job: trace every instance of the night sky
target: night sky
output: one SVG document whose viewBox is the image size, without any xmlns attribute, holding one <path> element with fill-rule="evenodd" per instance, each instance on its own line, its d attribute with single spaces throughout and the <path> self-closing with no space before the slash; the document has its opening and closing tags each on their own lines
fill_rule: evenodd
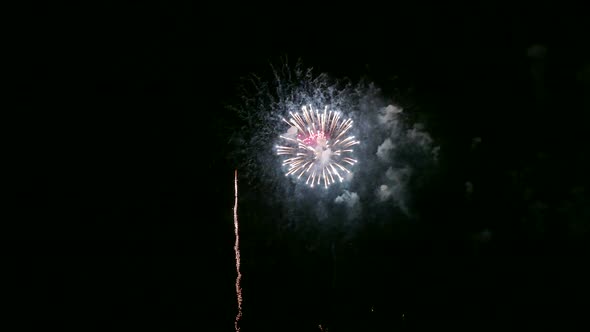
<svg viewBox="0 0 590 332">
<path fill-rule="evenodd" d="M 5 235 L 14 258 L 27 269 L 18 269 L 19 295 L 12 306 L 24 314 L 23 324 L 39 322 L 48 328 L 69 327 L 81 331 L 94 327 L 195 331 L 233 331 L 236 311 L 233 211 L 233 175 L 238 168 L 240 192 L 239 208 L 243 297 L 242 331 L 322 331 L 333 331 L 530 330 L 548 326 L 565 332 L 588 324 L 590 200 L 588 174 L 590 163 L 586 131 L 590 109 L 590 68 L 589 25 L 582 8 L 541 2 L 530 6 L 481 1 L 465 7 L 402 2 L 376 7 L 347 4 L 203 5 L 187 2 L 169 4 L 140 1 L 112 1 L 93 6 L 28 8 L 15 33 L 19 76 L 15 79 L 18 125 L 9 145 L 17 165 L 14 229 Z M 278 196 L 272 186 L 288 178 L 260 181 L 241 173 L 243 149 L 231 138 L 253 129 L 229 106 L 240 102 L 240 85 L 249 74 L 272 79 L 271 64 L 297 63 L 337 79 L 373 82 L 388 100 L 404 109 L 407 123 L 420 123 L 439 149 L 437 161 L 405 186 L 409 201 L 406 213 L 393 203 L 390 208 L 367 209 L 351 223 L 344 212 L 332 210 L 320 221 L 293 197 Z M 293 205 L 288 216 L 279 207 Z"/>
</svg>

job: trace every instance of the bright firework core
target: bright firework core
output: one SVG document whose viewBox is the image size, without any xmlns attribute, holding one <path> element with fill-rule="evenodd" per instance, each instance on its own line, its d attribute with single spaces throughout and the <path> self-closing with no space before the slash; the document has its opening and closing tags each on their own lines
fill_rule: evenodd
<svg viewBox="0 0 590 332">
<path fill-rule="evenodd" d="M 348 168 L 358 161 L 350 157 L 353 152 L 352 146 L 361 143 L 354 140 L 354 136 L 343 137 L 352 127 L 353 121 L 349 119 L 343 119 L 340 112 L 328 111 L 327 105 L 322 112 L 303 105 L 301 113 L 292 114 L 289 120 L 283 119 L 290 127 L 286 135 L 279 136 L 291 146 L 277 146 L 277 154 L 289 157 L 283 161 L 283 165 L 288 167 L 286 176 L 293 175 L 299 179 L 303 177 L 309 186 L 319 185 L 323 182 L 325 189 L 337 179 L 342 182 L 344 173 L 351 173 Z"/>
</svg>

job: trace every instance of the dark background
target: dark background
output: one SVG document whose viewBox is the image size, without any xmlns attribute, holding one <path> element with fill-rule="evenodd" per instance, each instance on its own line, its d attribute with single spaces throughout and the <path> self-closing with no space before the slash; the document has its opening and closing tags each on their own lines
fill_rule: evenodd
<svg viewBox="0 0 590 332">
<path fill-rule="evenodd" d="M 176 4 L 118 1 L 93 6 L 31 5 L 11 31 L 18 74 L 12 83 L 18 103 L 13 106 L 17 118 L 8 145 L 16 160 L 15 213 L 5 234 L 9 256 L 25 268 L 15 269 L 18 295 L 11 306 L 24 315 L 20 323 L 38 322 L 50 327 L 71 327 L 81 330 L 96 326 L 172 330 L 231 331 L 236 311 L 233 242 L 233 174 L 228 137 L 242 122 L 223 105 L 236 99 L 236 87 L 243 75 L 268 71 L 270 63 L 286 56 L 335 77 L 369 78 L 424 123 L 442 152 L 438 173 L 416 197 L 419 220 L 403 226 L 384 220 L 381 226 L 361 227 L 354 239 L 337 243 L 301 240 L 303 236 L 273 226 L 255 201 L 265 195 L 244 183 L 239 189 L 248 197 L 240 207 L 244 309 L 242 331 L 319 331 L 318 323 L 333 331 L 359 331 L 455 329 L 475 330 L 528 329 L 550 326 L 564 331 L 583 326 L 588 306 L 588 232 L 590 228 L 587 137 L 589 70 L 588 26 L 582 8 L 547 2 L 526 5 L 499 5 L 489 0 L 465 6 L 391 3 L 389 8 L 345 4 L 219 5 L 213 7 L 186 2 Z M 473 194 L 466 193 L 466 181 L 473 183 Z M 471 148 L 476 136 L 482 142 Z"/>
</svg>

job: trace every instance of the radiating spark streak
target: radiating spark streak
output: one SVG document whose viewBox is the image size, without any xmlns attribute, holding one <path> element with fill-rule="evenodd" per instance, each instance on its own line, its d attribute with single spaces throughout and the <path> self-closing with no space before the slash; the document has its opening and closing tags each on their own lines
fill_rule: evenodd
<svg viewBox="0 0 590 332">
<path fill-rule="evenodd" d="M 361 143 L 357 141 L 352 141 L 354 142 L 350 142 L 342 145 L 344 146 L 342 147 L 348 147 Z"/>
<path fill-rule="evenodd" d="M 311 175 L 310 173 L 306 181 L 306 184 L 308 184 L 310 177 L 311 179 Z"/>
<path fill-rule="evenodd" d="M 333 163 L 340 168 L 342 170 L 348 172 L 346 173 L 350 173 L 350 171 L 338 163 Z"/>
<path fill-rule="evenodd" d="M 349 158 L 344 158 L 343 161 L 351 165 L 355 165 L 353 164 L 357 162 L 357 161 L 353 159 Z"/>
<path fill-rule="evenodd" d="M 334 168 L 333 164 L 330 164 L 330 168 L 331 167 L 333 172 L 338 176 L 340 182 L 344 181 L 343 180 L 342 176 L 339 174 L 336 168 Z"/>
<path fill-rule="evenodd" d="M 304 105 L 298 113 L 291 112 L 288 120 L 283 118 L 282 121 L 298 131 L 295 137 L 280 135 L 280 138 L 284 139 L 287 146 L 277 145 L 277 154 L 286 156 L 282 163 L 286 168 L 285 176 L 293 175 L 300 178 L 307 173 L 305 183 L 311 186 L 320 185 L 323 179 L 325 188 L 334 183 L 336 176 L 342 183 L 343 179 L 339 171 L 350 172 L 343 164 L 353 166 L 357 161 L 352 158 L 353 151 L 350 147 L 361 143 L 352 137 L 345 134 L 350 131 L 353 125 L 353 119 L 344 119 L 342 112 L 330 110 L 325 106 L 323 110 L 315 109 L 310 105 Z"/>
<path fill-rule="evenodd" d="M 342 145 L 343 144 L 348 141 L 353 139 L 354 137 L 355 136 L 350 136 L 348 137 L 342 141 Z"/>
<path fill-rule="evenodd" d="M 235 201 L 233 210 L 234 214 L 234 221 L 235 241 L 234 250 L 235 254 L 236 266 L 237 275 L 235 284 L 238 307 L 238 311 L 234 322 L 236 332 L 240 332 L 239 323 L 240 319 L 242 315 L 242 294 L 240 282 L 241 282 L 240 260 L 238 219 L 237 211 L 238 205 L 238 191 L 237 174 L 237 170 L 235 170 L 235 180 L 234 184 L 235 190 Z"/>
<path fill-rule="evenodd" d="M 326 168 L 326 170 L 330 178 L 332 184 L 333 183 L 335 182 L 331 171 L 330 172 L 330 168 Z"/>
<path fill-rule="evenodd" d="M 287 140 L 297 142 L 297 140 L 289 137 L 283 136 L 281 135 L 280 137 Z"/>
</svg>

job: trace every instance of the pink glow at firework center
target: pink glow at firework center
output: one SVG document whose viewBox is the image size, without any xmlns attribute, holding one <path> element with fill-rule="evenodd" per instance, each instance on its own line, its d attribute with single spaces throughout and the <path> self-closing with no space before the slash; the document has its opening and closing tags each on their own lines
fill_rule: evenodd
<svg viewBox="0 0 590 332">
<path fill-rule="evenodd" d="M 297 136 L 303 143 L 307 145 L 312 146 L 319 144 L 324 145 L 326 144 L 326 140 L 328 139 L 323 131 L 319 131 L 312 133 L 309 135 L 298 134 Z"/>
<path fill-rule="evenodd" d="M 329 148 L 328 141 L 328 137 L 326 137 L 325 133 L 321 131 L 316 132 L 306 137 L 300 134 L 297 137 L 305 144 L 311 148 L 315 149 L 315 155 L 318 161 L 322 164 L 324 164 L 329 161 L 331 153 L 331 149 Z"/>
</svg>

